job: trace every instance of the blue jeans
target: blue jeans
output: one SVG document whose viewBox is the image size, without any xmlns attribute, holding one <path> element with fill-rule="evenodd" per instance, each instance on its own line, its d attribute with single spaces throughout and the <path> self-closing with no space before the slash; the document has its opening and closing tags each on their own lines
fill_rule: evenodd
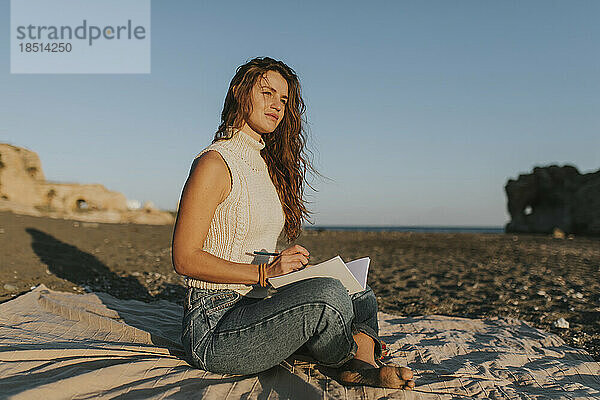
<svg viewBox="0 0 600 400">
<path fill-rule="evenodd" d="M 375 358 L 381 355 L 381 343 L 378 337 L 377 300 L 370 286 L 364 291 L 350 295 L 338 279 L 330 278 L 312 278 L 281 287 L 270 298 L 260 299 L 245 297 L 232 290 L 223 290 L 190 288 L 187 293 L 184 310 L 182 342 L 189 360 L 195 367 L 217 373 L 242 375 L 258 373 L 277 365 L 294 353 L 308 355 L 321 365 L 337 368 L 355 356 L 358 347 L 352 335 L 362 331 L 375 341 Z"/>
</svg>

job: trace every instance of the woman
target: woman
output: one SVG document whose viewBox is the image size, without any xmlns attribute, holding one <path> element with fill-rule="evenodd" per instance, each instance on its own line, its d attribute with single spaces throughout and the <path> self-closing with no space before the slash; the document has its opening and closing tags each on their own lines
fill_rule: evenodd
<svg viewBox="0 0 600 400">
<path fill-rule="evenodd" d="M 214 142 L 196 157 L 183 191 L 174 231 L 172 251 L 175 270 L 186 277 L 188 289 L 185 305 L 182 340 L 189 358 L 195 366 L 217 373 L 252 374 L 271 368 L 294 353 L 312 357 L 318 364 L 333 368 L 342 383 L 411 389 L 414 383 L 410 369 L 376 363 L 382 351 L 378 335 L 376 299 L 371 289 L 349 296 L 340 281 L 332 278 L 314 278 L 294 283 L 275 290 L 268 287 L 267 279 L 307 267 L 310 255 L 308 250 L 298 245 L 287 248 L 274 258 L 254 252 L 274 252 L 279 234 L 284 229 L 289 243 L 299 236 L 302 221 L 309 215 L 302 197 L 306 170 L 312 166 L 305 160 L 303 121 L 304 106 L 298 78 L 293 70 L 282 62 L 267 57 L 254 59 L 239 67 L 230 84 Z"/>
</svg>

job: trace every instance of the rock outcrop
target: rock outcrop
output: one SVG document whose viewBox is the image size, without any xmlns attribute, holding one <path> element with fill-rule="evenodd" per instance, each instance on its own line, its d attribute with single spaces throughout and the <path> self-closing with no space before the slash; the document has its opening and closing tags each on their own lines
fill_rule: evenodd
<svg viewBox="0 0 600 400">
<path fill-rule="evenodd" d="M 46 181 L 38 155 L 32 151 L 7 144 L 0 143 L 0 211 L 10 211 L 23 214 L 75 219 L 84 221 L 121 223 L 168 224 L 173 222 L 173 218 L 169 213 L 158 210 L 151 206 L 138 210 L 129 210 L 125 196 L 119 192 L 111 191 L 99 184 L 86 184 L 58 183 Z"/>
<path fill-rule="evenodd" d="M 517 180 L 509 180 L 505 186 L 505 190 L 508 198 L 508 210 L 511 216 L 511 220 L 506 226 L 506 232 L 537 233 L 552 233 L 556 227 L 567 234 L 600 235 L 600 170 L 593 173 L 581 174 L 575 167 L 567 165 L 562 167 L 553 165 L 546 167 L 536 167 L 531 174 L 520 175 Z"/>
</svg>

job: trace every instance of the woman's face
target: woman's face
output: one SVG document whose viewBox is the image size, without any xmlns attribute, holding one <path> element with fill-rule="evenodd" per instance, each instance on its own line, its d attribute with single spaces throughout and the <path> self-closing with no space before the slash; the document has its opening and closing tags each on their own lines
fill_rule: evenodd
<svg viewBox="0 0 600 400">
<path fill-rule="evenodd" d="M 273 71 L 267 71 L 262 77 L 258 79 L 252 90 L 251 97 L 252 110 L 245 124 L 255 132 L 259 134 L 272 133 L 283 119 L 286 104 L 288 100 L 288 86 L 287 82 L 280 73 Z"/>
</svg>

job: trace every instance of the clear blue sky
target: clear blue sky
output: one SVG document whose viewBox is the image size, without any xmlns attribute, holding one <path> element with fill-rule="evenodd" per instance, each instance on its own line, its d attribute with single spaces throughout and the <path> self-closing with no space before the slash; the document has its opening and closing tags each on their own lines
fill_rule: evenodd
<svg viewBox="0 0 600 400">
<path fill-rule="evenodd" d="M 9 55 L 9 0 L 0 0 L 0 141 L 30 148 L 39 154 L 48 180 L 103 184 L 133 199 L 152 201 L 162 208 L 175 209 L 193 157 L 210 142 L 216 129 L 226 90 L 236 67 L 252 57 L 266 55 L 285 61 L 299 73 L 308 110 L 312 147 L 317 152 L 316 167 L 334 181 L 316 181 L 318 192 L 310 197 L 316 224 L 373 225 L 503 225 L 508 219 L 503 186 L 508 179 L 539 165 L 570 163 L 587 172 L 600 168 L 600 1 L 494 1 L 284 2 L 259 3 L 247 2 L 152 1 L 152 73 L 147 75 L 11 75 Z"/>
</svg>

